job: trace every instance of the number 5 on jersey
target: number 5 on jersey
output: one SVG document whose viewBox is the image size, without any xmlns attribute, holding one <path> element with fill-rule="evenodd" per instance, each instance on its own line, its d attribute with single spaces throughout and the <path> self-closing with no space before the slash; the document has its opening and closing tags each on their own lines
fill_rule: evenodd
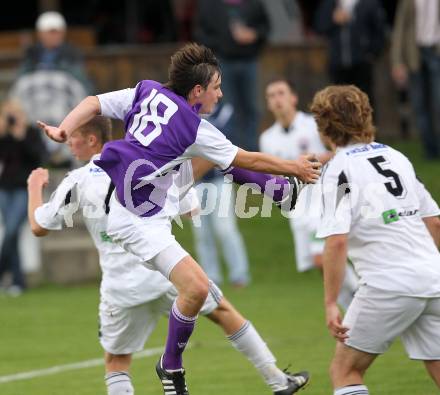
<svg viewBox="0 0 440 395">
<path fill-rule="evenodd" d="M 404 198 L 406 195 L 406 190 L 401 179 L 397 173 L 390 169 L 383 166 L 384 164 L 389 166 L 389 162 L 382 156 L 376 156 L 378 157 L 369 158 L 367 159 L 376 170 L 380 174 L 389 179 L 391 181 L 384 183 L 384 184 L 388 192 L 397 198 Z"/>
<path fill-rule="evenodd" d="M 157 138 L 162 132 L 162 125 L 167 125 L 172 116 L 178 111 L 178 105 L 161 93 L 157 94 L 157 90 L 153 89 L 148 97 L 143 100 L 140 107 L 140 111 L 135 116 L 128 132 L 132 134 L 143 146 L 149 146 L 153 140 Z M 162 115 L 158 114 L 158 109 L 159 103 L 166 107 Z"/>
</svg>

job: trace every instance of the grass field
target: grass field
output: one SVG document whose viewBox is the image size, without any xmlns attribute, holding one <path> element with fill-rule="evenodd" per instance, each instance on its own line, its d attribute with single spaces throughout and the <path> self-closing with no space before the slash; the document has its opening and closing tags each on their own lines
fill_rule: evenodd
<svg viewBox="0 0 440 395">
<path fill-rule="evenodd" d="M 66 288 L 49 285 L 32 290 L 16 300 L 0 296 L 0 395 L 90 395 L 105 394 L 102 366 L 72 370 L 35 378 L 4 382 L 4 376 L 99 358 L 103 355 L 97 339 L 98 283 Z M 275 217 L 239 221 L 249 250 L 253 280 L 251 287 L 240 290 L 223 287 L 225 294 L 254 324 L 263 336 L 278 359 L 280 368 L 292 363 L 291 370 L 308 369 L 312 374 L 312 383 L 303 394 L 322 395 L 332 393 L 327 371 L 334 344 L 325 327 L 322 303 L 322 287 L 320 275 L 316 272 L 298 275 L 295 271 L 291 238 L 286 220 L 274 210 Z M 250 363 L 232 349 L 220 330 L 202 317 L 191 340 L 193 346 L 184 354 L 191 394 L 220 395 L 266 394 L 270 393 Z M 428 378 L 421 363 L 408 360 L 400 343 L 396 342 L 387 354 L 379 358 L 366 377 L 371 394 L 394 395 L 433 395 L 439 392 Z M 137 394 L 160 394 L 161 390 L 153 368 L 159 356 L 155 356 L 134 360 L 132 375 Z M 439 163 L 421 161 L 417 145 L 405 144 L 398 147 L 408 152 L 419 174 L 436 199 L 440 202 Z M 162 347 L 165 341 L 166 323 L 164 318 L 147 344 L 147 348 Z M 183 230 L 177 230 L 179 238 L 188 249 L 193 250 L 189 227 L 187 223 Z"/>
</svg>

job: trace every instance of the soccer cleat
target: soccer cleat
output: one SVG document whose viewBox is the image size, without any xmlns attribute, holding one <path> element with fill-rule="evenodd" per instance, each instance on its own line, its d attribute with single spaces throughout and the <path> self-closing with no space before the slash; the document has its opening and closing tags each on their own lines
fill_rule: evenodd
<svg viewBox="0 0 440 395">
<path fill-rule="evenodd" d="M 304 389 L 310 380 L 310 376 L 308 372 L 304 371 L 297 373 L 291 373 L 285 370 L 284 371 L 287 378 L 287 388 L 282 390 L 276 391 L 275 390 L 274 395 L 290 395 L 295 393 L 301 389 Z"/>
<path fill-rule="evenodd" d="M 299 195 L 302 190 L 307 184 L 302 181 L 298 178 L 294 176 L 286 177 L 288 181 L 289 185 L 289 190 L 287 195 L 280 201 L 275 203 L 282 211 L 287 212 L 294 210 Z"/>
<path fill-rule="evenodd" d="M 156 366 L 156 371 L 158 376 L 161 381 L 164 391 L 164 395 L 189 395 L 184 376 L 185 376 L 185 370 L 181 369 L 174 371 L 170 372 L 163 369 L 162 364 L 162 355 Z"/>
</svg>

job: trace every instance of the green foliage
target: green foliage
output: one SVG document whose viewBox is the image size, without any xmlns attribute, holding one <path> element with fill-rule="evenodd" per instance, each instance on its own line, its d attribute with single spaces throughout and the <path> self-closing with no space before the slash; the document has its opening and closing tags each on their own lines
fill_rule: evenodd
<svg viewBox="0 0 440 395">
<path fill-rule="evenodd" d="M 248 288 L 238 290 L 223 286 L 224 293 L 258 329 L 276 356 L 281 369 L 291 363 L 291 370 L 311 370 L 312 382 L 304 394 L 327 395 L 332 393 L 327 373 L 334 346 L 325 326 L 322 304 L 322 281 L 318 272 L 299 274 L 295 271 L 292 242 L 287 220 L 274 208 L 272 218 L 259 218 L 239 221 L 248 248 L 254 282 Z M 0 297 L 0 395 L 90 395 L 105 394 L 103 366 L 65 372 L 43 377 L 1 384 L 1 376 L 102 357 L 102 352 L 97 339 L 98 283 L 83 286 L 68 288 L 49 286 L 34 289 L 17 299 Z M 234 350 L 219 329 L 202 317 L 191 340 L 192 347 L 184 354 L 190 393 L 216 395 L 271 394 L 251 364 Z M 408 360 L 400 343 L 396 342 L 389 351 L 378 359 L 368 373 L 366 380 L 372 394 L 401 395 L 433 395 L 439 393 L 424 371 L 422 363 Z M 132 373 L 137 394 L 159 394 L 160 387 L 154 371 L 156 357 L 134 360 Z M 439 163 L 423 161 L 410 143 L 399 146 L 412 158 L 417 171 L 436 200 L 440 202 L 440 183 L 437 182 Z M 163 346 L 166 334 L 166 320 L 163 319 L 147 344 L 148 348 Z M 185 222 L 184 229 L 175 229 L 179 239 L 193 253 L 190 226 Z"/>
</svg>

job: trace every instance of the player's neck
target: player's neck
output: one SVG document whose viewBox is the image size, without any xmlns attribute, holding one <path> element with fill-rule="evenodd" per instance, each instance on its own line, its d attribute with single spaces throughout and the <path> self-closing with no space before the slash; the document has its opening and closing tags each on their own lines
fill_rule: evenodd
<svg viewBox="0 0 440 395">
<path fill-rule="evenodd" d="M 94 148 L 90 150 L 87 156 L 88 157 L 83 160 L 87 162 L 89 161 L 96 155 L 101 154 L 102 148 L 102 146 L 100 146 L 95 148 Z"/>
<path fill-rule="evenodd" d="M 287 130 L 291 125 L 295 119 L 295 118 L 297 114 L 296 108 L 290 112 L 284 114 L 280 114 L 278 121 L 282 126 L 284 128 Z"/>
</svg>

